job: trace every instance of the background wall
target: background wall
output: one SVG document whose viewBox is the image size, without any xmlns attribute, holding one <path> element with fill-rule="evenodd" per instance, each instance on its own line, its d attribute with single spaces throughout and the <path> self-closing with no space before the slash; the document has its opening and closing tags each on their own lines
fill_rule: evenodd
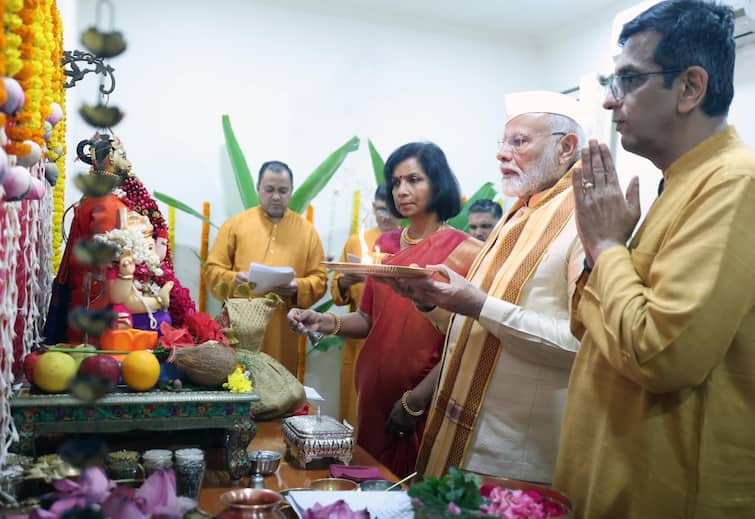
<svg viewBox="0 0 755 519">
<path fill-rule="evenodd" d="M 612 24 L 615 14 L 633 4 L 633 0 L 606 1 L 589 16 L 589 24 L 564 24 L 563 28 L 530 35 L 521 32 L 483 30 L 478 26 L 397 13 L 360 2 L 303 2 L 298 0 L 130 1 L 116 3 L 115 29 L 123 31 L 129 45 L 126 53 L 109 61 L 116 70 L 117 88 L 109 101 L 127 113 L 125 118 L 114 130 L 124 142 L 134 169 L 150 190 L 162 191 L 200 210 L 203 200 L 212 203 L 212 220 L 218 224 L 242 209 L 224 146 L 220 114 L 229 114 L 239 142 L 254 173 L 264 160 L 277 159 L 290 163 L 297 181 L 305 178 L 329 153 L 355 134 L 363 140 L 361 148 L 349 156 L 329 186 L 314 202 L 315 222 L 328 255 L 338 255 L 349 231 L 353 191 L 362 190 L 362 214 L 368 214 L 374 183 L 366 139 L 371 138 L 384 158 L 399 145 L 412 140 L 431 139 L 445 150 L 467 196 L 486 181 L 497 183 L 496 144 L 502 129 L 504 94 L 511 91 L 544 88 L 562 91 L 578 85 L 597 72 L 611 72 Z M 178 277 L 197 296 L 199 265 L 192 251 L 200 245 L 200 222 L 178 212 L 176 231 Z M 750 144 L 755 146 L 755 128 L 747 117 L 755 104 L 755 61 L 751 47 L 737 66 L 737 93 L 732 118 Z M 308 356 L 307 382 L 325 395 L 324 413 L 337 414 L 339 351 Z M 68 179 L 87 168 L 73 162 L 76 142 L 94 133 L 75 113 L 82 102 L 95 103 L 97 84 L 91 79 L 69 92 Z M 77 35 L 95 23 L 95 0 L 58 0 L 64 17 L 67 49 L 81 48 Z M 656 172 L 647 163 L 619 151 L 618 165 L 623 174 L 640 172 L 645 210 L 653 196 Z M 589 101 L 599 115 L 601 90 L 593 89 Z M 74 188 L 69 187 L 69 204 L 77 198 Z"/>
</svg>

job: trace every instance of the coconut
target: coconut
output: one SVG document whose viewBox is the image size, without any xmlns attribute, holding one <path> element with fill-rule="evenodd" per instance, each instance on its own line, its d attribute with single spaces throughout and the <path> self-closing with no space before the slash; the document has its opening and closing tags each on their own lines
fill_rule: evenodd
<svg viewBox="0 0 755 519">
<path fill-rule="evenodd" d="M 233 349 L 215 341 L 209 341 L 195 347 L 181 348 L 176 351 L 175 365 L 185 373 L 189 380 L 195 384 L 207 386 L 219 386 L 226 382 L 229 374 L 233 373 L 236 367 L 236 355 Z"/>
</svg>

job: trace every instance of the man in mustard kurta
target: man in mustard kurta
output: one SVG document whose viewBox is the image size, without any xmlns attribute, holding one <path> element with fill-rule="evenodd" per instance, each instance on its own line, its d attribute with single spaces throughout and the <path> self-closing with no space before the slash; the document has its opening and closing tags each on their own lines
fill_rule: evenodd
<svg viewBox="0 0 755 519">
<path fill-rule="evenodd" d="M 214 296 L 220 299 L 225 295 L 222 286 L 234 286 L 248 281 L 247 273 L 252 262 L 272 266 L 291 266 L 297 277 L 289 284 L 271 290 L 283 298 L 286 304 L 277 308 L 266 330 L 262 350 L 281 362 L 288 369 L 296 375 L 298 359 L 298 337 L 291 332 L 285 316 L 291 307 L 309 307 L 322 297 L 326 290 L 327 274 L 323 265 L 324 255 L 321 241 L 312 224 L 287 208 L 293 189 L 293 177 L 290 168 L 282 162 L 272 161 L 263 164 L 259 172 L 257 188 L 260 202 L 259 206 L 235 215 L 222 225 L 207 259 L 205 273 L 207 284 Z"/>
<path fill-rule="evenodd" d="M 619 39 L 623 48 L 604 107 L 612 111 L 624 149 L 649 159 L 664 173 L 661 192 L 629 245 L 625 245 L 640 215 L 637 179 L 632 180 L 625 196 L 620 188 L 608 148 L 593 141 L 582 153 L 582 166 L 573 175 L 578 228 L 587 259 L 573 328 L 582 338 L 571 376 L 554 486 L 571 497 L 578 518 L 698 519 L 755 517 L 755 243 L 752 230 L 755 219 L 755 153 L 746 148 L 726 119 L 733 92 L 735 44 L 732 37 L 733 13 L 729 8 L 694 0 L 659 3 L 625 25 Z"/>
<path fill-rule="evenodd" d="M 346 339 L 342 356 L 342 365 L 340 375 L 340 396 L 339 415 L 341 420 L 346 420 L 353 425 L 357 424 L 356 408 L 357 408 L 356 392 L 354 384 L 354 371 L 357 357 L 365 340 L 353 339 Z M 349 305 L 349 312 L 356 312 L 360 303 L 364 286 L 364 276 L 349 274 L 336 273 L 333 278 L 331 286 L 331 292 L 334 303 L 339 306 Z M 373 208 L 377 226 L 364 232 L 365 245 L 368 251 L 373 251 L 375 242 L 380 235 L 398 227 L 399 221 L 390 212 L 387 205 L 387 189 L 384 183 L 377 187 L 374 197 Z M 348 238 L 339 261 L 345 262 L 350 260 L 350 256 L 362 258 L 363 252 L 359 233 Z"/>
</svg>

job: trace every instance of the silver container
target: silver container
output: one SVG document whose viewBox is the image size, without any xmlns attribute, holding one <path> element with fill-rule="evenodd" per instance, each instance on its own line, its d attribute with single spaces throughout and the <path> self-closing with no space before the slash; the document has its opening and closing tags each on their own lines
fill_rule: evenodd
<svg viewBox="0 0 755 519">
<path fill-rule="evenodd" d="M 340 461 L 344 464 L 348 465 L 352 459 L 355 443 L 352 427 L 347 426 L 328 416 L 316 415 L 294 416 L 282 421 L 282 433 L 290 454 L 302 468 L 315 459 L 333 458 Z"/>
</svg>

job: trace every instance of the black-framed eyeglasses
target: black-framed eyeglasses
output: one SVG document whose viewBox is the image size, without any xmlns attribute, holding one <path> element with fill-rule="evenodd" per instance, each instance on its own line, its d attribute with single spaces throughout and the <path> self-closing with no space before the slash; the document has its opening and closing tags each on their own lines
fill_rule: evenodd
<svg viewBox="0 0 755 519">
<path fill-rule="evenodd" d="M 647 78 L 656 75 L 676 74 L 683 70 L 678 68 L 656 71 L 628 74 L 612 75 L 608 78 L 607 83 L 612 96 L 616 101 L 620 101 L 624 98 L 626 94 L 631 93 L 645 82 Z"/>
<path fill-rule="evenodd" d="M 525 152 L 528 148 L 532 141 L 532 137 L 520 134 L 501 140 L 497 141 L 499 150 L 504 144 L 509 146 L 515 154 L 520 154 Z M 549 134 L 535 134 L 535 136 L 564 136 L 568 134 L 565 132 L 553 132 Z"/>
</svg>

